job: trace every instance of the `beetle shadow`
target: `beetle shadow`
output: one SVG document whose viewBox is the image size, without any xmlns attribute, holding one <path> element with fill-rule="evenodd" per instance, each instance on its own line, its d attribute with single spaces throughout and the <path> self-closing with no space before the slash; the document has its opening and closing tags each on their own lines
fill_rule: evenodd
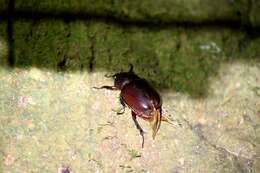
<svg viewBox="0 0 260 173">
<path fill-rule="evenodd" d="M 8 46 L 7 64 L 2 63 L 2 66 L 24 68 L 37 67 L 35 68 L 46 69 L 59 72 L 80 71 L 88 71 L 89 73 L 99 71 L 104 71 L 108 73 L 116 73 L 122 70 L 127 71 L 130 63 L 134 65 L 134 70 L 136 74 L 148 80 L 153 85 L 160 90 L 172 90 L 184 93 L 196 98 L 208 96 L 209 88 L 209 77 L 216 75 L 220 65 L 222 62 L 231 61 L 239 59 L 246 63 L 249 51 L 253 50 L 249 57 L 258 62 L 257 55 L 257 48 L 250 47 L 259 36 L 259 32 L 245 28 L 240 27 L 240 23 L 220 21 L 199 24 L 189 23 L 157 23 L 137 21 L 133 21 L 126 19 L 119 19 L 112 16 L 99 16 L 94 14 L 78 12 L 58 12 L 53 13 L 49 12 L 14 11 L 15 1 L 10 0 L 7 11 L 1 14 L 5 20 L 0 25 L 0 30 L 3 34 Z"/>
</svg>

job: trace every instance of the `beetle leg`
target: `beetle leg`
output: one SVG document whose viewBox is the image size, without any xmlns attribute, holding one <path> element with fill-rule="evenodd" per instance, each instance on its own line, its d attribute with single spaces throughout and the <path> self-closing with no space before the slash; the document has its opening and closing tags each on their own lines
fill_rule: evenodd
<svg viewBox="0 0 260 173">
<path fill-rule="evenodd" d="M 119 115 L 124 114 L 125 110 L 125 106 L 123 106 L 120 110 L 116 110 L 112 109 L 112 111 L 116 112 L 118 116 Z"/>
<path fill-rule="evenodd" d="M 125 112 L 125 107 L 123 107 L 119 110 L 121 111 L 116 112 L 118 116 L 119 115 L 126 113 Z"/>
<path fill-rule="evenodd" d="M 111 75 L 105 74 L 104 76 L 108 78 L 112 78 L 116 75 L 115 74 Z"/>
<path fill-rule="evenodd" d="M 170 124 L 174 126 L 175 127 L 180 126 L 178 127 L 182 127 L 182 124 L 179 120 L 175 119 L 171 119 L 165 116 L 164 117 L 163 115 L 161 120 Z"/>
<path fill-rule="evenodd" d="M 116 115 L 120 115 L 125 113 L 125 108 L 126 106 L 124 101 L 121 95 L 120 96 L 120 103 L 122 106 L 123 107 L 119 110 L 112 110 L 118 114 Z"/>
<path fill-rule="evenodd" d="M 121 95 L 120 96 L 120 102 L 123 107 L 121 110 L 124 110 L 121 112 L 117 112 L 118 115 L 123 114 L 125 112 L 125 108 L 126 106 L 124 101 Z"/>
<path fill-rule="evenodd" d="M 102 89 L 115 90 L 119 90 L 114 86 L 103 86 L 99 87 L 94 87 L 92 88 L 98 89 Z"/>
<path fill-rule="evenodd" d="M 142 149 L 144 146 L 144 132 L 140 125 L 139 124 L 136 118 L 136 114 L 132 111 L 132 118 L 135 124 L 137 129 L 139 130 L 140 134 L 142 137 Z"/>
</svg>

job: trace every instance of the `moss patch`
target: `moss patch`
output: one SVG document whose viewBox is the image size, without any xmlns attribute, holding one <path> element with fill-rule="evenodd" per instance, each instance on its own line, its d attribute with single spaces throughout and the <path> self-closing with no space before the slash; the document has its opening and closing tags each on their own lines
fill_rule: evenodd
<svg viewBox="0 0 260 173">
<path fill-rule="evenodd" d="M 208 91 L 208 77 L 216 74 L 220 62 L 231 60 L 235 60 L 235 58 L 257 59 L 259 55 L 259 38 L 252 39 L 245 33 L 241 31 L 225 28 L 206 27 L 202 28 L 166 27 L 162 28 L 156 27 L 150 28 L 120 25 L 103 22 L 89 21 L 75 21 L 43 20 L 35 21 L 22 20 L 14 22 L 14 45 L 13 49 L 16 67 L 35 67 L 57 71 L 73 71 L 77 70 L 100 71 L 109 71 L 113 73 L 128 69 L 131 62 L 134 66 L 137 74 L 149 80 L 155 87 L 165 90 L 174 90 L 180 92 L 186 93 L 195 97 L 207 96 Z"/>
</svg>

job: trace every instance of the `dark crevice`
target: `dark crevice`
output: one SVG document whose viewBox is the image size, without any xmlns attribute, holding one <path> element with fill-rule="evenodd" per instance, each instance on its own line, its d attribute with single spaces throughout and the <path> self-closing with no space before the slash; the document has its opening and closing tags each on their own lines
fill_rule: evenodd
<svg viewBox="0 0 260 173">
<path fill-rule="evenodd" d="M 117 17 L 108 14 L 104 15 L 86 12 L 70 12 L 66 11 L 52 12 L 53 11 L 45 12 L 37 11 L 15 10 L 14 12 L 14 7 L 11 15 L 12 15 L 14 19 L 27 19 L 31 20 L 50 19 L 54 19 L 63 20 L 64 22 L 68 22 L 76 20 L 91 20 L 109 23 L 117 24 L 125 26 L 129 26 L 132 25 L 142 27 L 156 28 L 158 27 L 163 28 L 171 26 L 180 26 L 190 28 L 188 27 L 214 26 L 237 29 L 242 29 L 241 25 L 241 21 L 237 20 L 220 19 L 216 19 L 211 21 L 210 20 L 202 22 L 182 21 L 163 21 L 150 19 L 146 20 L 138 19 L 132 19 L 128 17 Z M 8 19 L 11 13 L 5 13 L 1 12 L 0 15 L 4 19 Z M 10 0 L 10 4 L 14 4 L 14 0 Z M 258 30 L 260 28 L 254 28 L 254 30 Z"/>
<path fill-rule="evenodd" d="M 64 57 L 57 65 L 58 70 L 66 70 L 67 58 L 65 55 Z"/>
<path fill-rule="evenodd" d="M 195 135 L 199 137 L 200 140 L 204 142 L 207 146 L 209 146 L 220 153 L 221 154 L 225 156 L 229 156 L 233 160 L 237 163 L 235 164 L 239 164 L 239 160 L 243 159 L 244 160 L 245 160 L 252 165 L 256 156 L 254 156 L 251 158 L 239 154 L 228 151 L 226 148 L 219 146 L 208 140 L 206 136 L 204 135 L 200 124 L 193 126 L 189 121 L 184 118 L 182 118 L 182 121 L 186 123 L 185 124 Z M 241 165 L 240 166 L 241 168 Z"/>
<path fill-rule="evenodd" d="M 14 53 L 14 44 L 13 31 L 14 29 L 13 24 L 13 20 L 14 8 L 15 0 L 9 0 L 8 6 L 7 17 L 7 31 L 8 39 L 7 37 L 8 41 L 8 63 L 10 67 L 14 67 L 15 61 L 14 56 L 15 58 Z"/>
</svg>

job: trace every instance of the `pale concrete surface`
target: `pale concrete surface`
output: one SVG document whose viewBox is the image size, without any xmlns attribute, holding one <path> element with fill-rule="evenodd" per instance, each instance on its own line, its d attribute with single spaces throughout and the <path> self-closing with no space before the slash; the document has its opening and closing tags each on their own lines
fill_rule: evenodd
<svg viewBox="0 0 260 173">
<path fill-rule="evenodd" d="M 163 122 L 155 140 L 152 140 L 150 127 L 146 122 L 139 120 L 146 132 L 145 137 L 145 147 L 141 149 L 141 138 L 132 121 L 129 109 L 122 115 L 117 115 L 111 110 L 120 108 L 118 97 L 119 92 L 92 89 L 92 87 L 105 84 L 112 85 L 113 81 L 104 77 L 105 72 L 95 72 L 90 74 L 86 72 L 62 73 L 40 70 L 35 68 L 27 69 L 0 70 L 0 92 L 1 152 L 3 157 L 2 172 L 57 172 L 61 166 L 69 166 L 74 173 L 85 172 L 145 172 L 149 173 L 166 172 L 180 173 L 189 172 L 200 173 L 207 172 L 260 172 L 260 157 L 260 68 L 259 64 L 247 64 L 240 62 L 222 64 L 217 76 L 211 79 L 210 95 L 204 99 L 192 99 L 188 96 L 180 93 L 161 91 L 165 115 L 169 115 L 183 124 L 183 127 L 174 127 Z"/>
</svg>

